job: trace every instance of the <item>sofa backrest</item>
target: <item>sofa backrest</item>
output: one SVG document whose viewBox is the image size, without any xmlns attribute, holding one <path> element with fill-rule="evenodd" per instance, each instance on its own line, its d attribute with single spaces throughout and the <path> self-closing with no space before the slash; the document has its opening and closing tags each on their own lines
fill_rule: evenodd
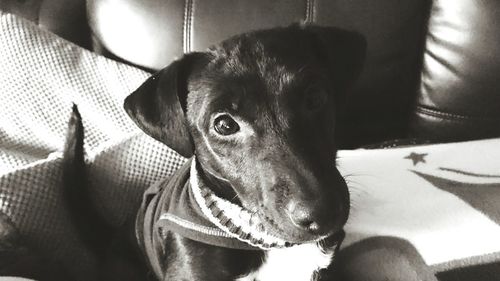
<svg viewBox="0 0 500 281">
<path fill-rule="evenodd" d="M 170 1 L 156 0 L 124 0 L 120 1 L 108 0 L 88 0 L 88 8 L 91 28 L 100 45 L 98 49 L 105 49 L 123 60 L 154 70 L 160 69 L 184 52 L 203 50 L 229 36 L 250 30 L 289 25 L 294 22 L 306 20 L 322 25 L 334 26 L 357 31 L 365 35 L 368 42 L 368 52 L 364 72 L 356 87 L 349 96 L 348 105 L 340 130 L 343 137 L 343 147 L 350 147 L 385 139 L 404 136 L 408 121 L 410 104 L 414 99 L 418 81 L 426 19 L 429 8 L 428 1 L 400 0 L 373 1 L 369 0 L 310 0 L 306 1 L 288 0 L 260 0 L 256 1 L 214 0 L 210 1 L 190 0 L 174 0 Z"/>
<path fill-rule="evenodd" d="M 87 0 L 88 18 L 94 40 L 94 50 L 110 54 L 129 63 L 154 70 L 163 67 L 184 52 L 203 49 L 231 35 L 255 29 L 287 25 L 293 22 L 308 20 L 321 25 L 330 25 L 359 31 L 366 36 L 368 43 L 368 56 L 364 71 L 354 90 L 350 93 L 345 115 L 341 123 L 339 135 L 343 136 L 343 147 L 351 147 L 399 137 L 417 137 L 437 142 L 473 139 L 500 136 L 500 83 L 496 82 L 500 69 L 500 2 L 496 0 L 307 0 L 256 0 L 252 1 L 238 0 L 120 0 Z M 85 0 L 72 0 L 61 6 L 62 0 L 0 0 L 0 9 L 20 14 L 64 37 L 84 45 L 86 28 L 82 24 Z"/>
</svg>

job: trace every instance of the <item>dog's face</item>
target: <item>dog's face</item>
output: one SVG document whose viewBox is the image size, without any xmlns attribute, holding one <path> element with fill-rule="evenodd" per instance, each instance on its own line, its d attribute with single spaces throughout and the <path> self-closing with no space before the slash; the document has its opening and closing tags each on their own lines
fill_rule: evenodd
<svg viewBox="0 0 500 281">
<path fill-rule="evenodd" d="M 346 221 L 349 210 L 349 198 L 346 184 L 335 166 L 336 149 L 334 132 L 336 112 L 346 90 L 360 72 L 365 48 L 364 40 L 357 34 L 330 28 L 292 26 L 240 35 L 229 39 L 203 53 L 188 54 L 148 80 L 126 100 L 125 109 L 144 131 L 187 157 L 195 153 L 205 175 L 214 185 L 220 195 L 239 204 L 257 215 L 268 233 L 288 241 L 297 243 L 321 239 L 341 229 Z"/>
</svg>

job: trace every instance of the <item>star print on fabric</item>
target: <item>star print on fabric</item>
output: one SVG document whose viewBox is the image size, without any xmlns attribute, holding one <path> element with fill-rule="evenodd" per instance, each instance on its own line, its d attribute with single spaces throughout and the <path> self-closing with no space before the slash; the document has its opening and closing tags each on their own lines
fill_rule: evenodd
<svg viewBox="0 0 500 281">
<path fill-rule="evenodd" d="M 403 158 L 412 160 L 414 166 L 415 166 L 419 163 L 426 163 L 424 157 L 428 155 L 427 153 L 423 153 L 419 154 L 420 153 L 410 152 L 412 153 L 407 156 Z"/>
</svg>

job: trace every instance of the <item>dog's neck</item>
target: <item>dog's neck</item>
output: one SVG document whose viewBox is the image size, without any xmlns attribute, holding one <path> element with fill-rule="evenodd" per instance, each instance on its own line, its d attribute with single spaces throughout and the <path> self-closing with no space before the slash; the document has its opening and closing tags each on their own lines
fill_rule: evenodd
<svg viewBox="0 0 500 281">
<path fill-rule="evenodd" d="M 275 248 L 282 248 L 294 245 L 282 239 L 269 234 L 265 231 L 258 217 L 242 207 L 218 196 L 199 173 L 198 164 L 195 157 L 191 162 L 190 175 L 190 186 L 194 195 L 196 202 L 208 220 L 229 235 L 252 246 L 267 250 Z"/>
<path fill-rule="evenodd" d="M 242 281 L 259 280 L 263 281 L 280 280 L 298 281 L 307 280 L 320 280 L 321 272 L 330 266 L 343 238 L 343 232 L 320 241 L 301 244 L 293 244 L 268 234 L 258 226 L 259 220 L 253 221 L 252 214 L 239 205 L 217 196 L 209 181 L 204 181 L 201 171 L 197 167 L 196 159 L 192 160 L 190 174 L 190 185 L 197 203 L 207 218 L 220 229 L 227 234 L 252 246 L 266 250 L 260 266 L 247 274 L 235 280 Z"/>
<path fill-rule="evenodd" d="M 233 188 L 228 182 L 223 180 L 217 176 L 216 176 L 202 165 L 199 161 L 198 164 L 202 169 L 197 169 L 198 176 L 200 177 L 200 181 L 206 183 L 205 185 L 210 188 L 215 195 L 223 199 L 231 202 L 240 206 L 241 206 L 241 203 L 237 195 L 237 194 Z"/>
</svg>

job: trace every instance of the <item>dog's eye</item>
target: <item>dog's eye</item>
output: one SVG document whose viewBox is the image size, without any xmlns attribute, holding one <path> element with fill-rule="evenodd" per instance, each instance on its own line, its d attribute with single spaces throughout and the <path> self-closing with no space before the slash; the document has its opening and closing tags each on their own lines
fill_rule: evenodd
<svg viewBox="0 0 500 281">
<path fill-rule="evenodd" d="M 238 124 L 228 115 L 222 115 L 217 117 L 214 121 L 214 128 L 217 133 L 221 135 L 230 135 L 236 133 L 240 128 Z"/>
<path fill-rule="evenodd" d="M 311 112 L 315 112 L 320 110 L 325 104 L 327 100 L 327 96 L 325 92 L 322 90 L 321 90 L 316 89 L 308 91 L 308 92 L 305 97 L 304 104 L 305 107 L 307 111 Z"/>
</svg>

